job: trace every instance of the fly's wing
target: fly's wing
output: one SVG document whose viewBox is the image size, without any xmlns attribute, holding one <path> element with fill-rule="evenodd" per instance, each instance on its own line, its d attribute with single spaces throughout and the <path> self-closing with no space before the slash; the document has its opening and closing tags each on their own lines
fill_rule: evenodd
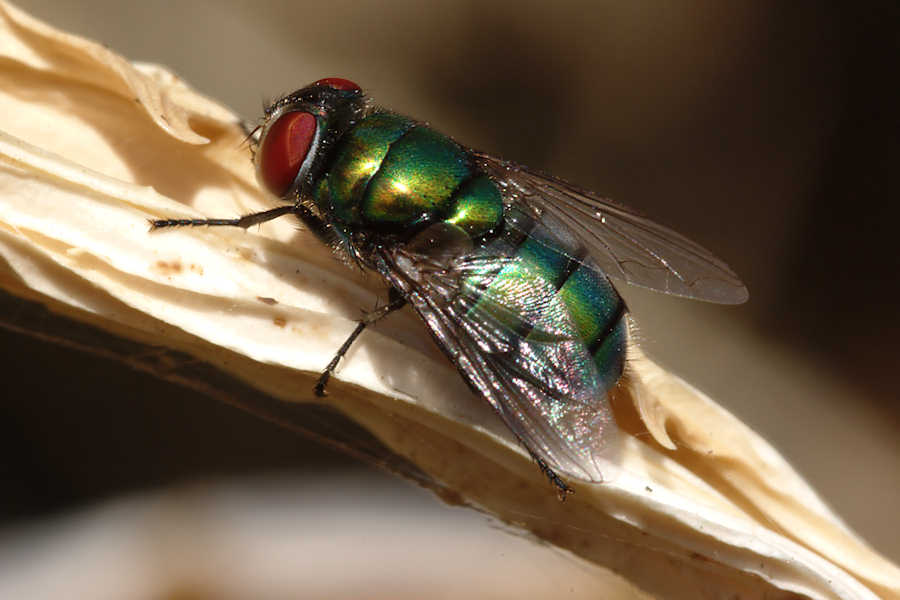
<svg viewBox="0 0 900 600">
<path fill-rule="evenodd" d="M 445 353 L 449 356 L 471 387 L 491 404 L 524 445 L 556 471 L 587 481 L 602 481 L 601 462 L 615 446 L 616 427 L 608 405 L 607 390 L 586 345 L 578 338 L 566 309 L 551 282 L 528 273 L 527 266 L 515 262 L 522 259 L 486 255 L 445 243 L 440 229 L 453 227 L 438 223 L 422 233 L 434 244 L 431 250 L 416 248 L 414 244 L 379 253 L 377 269 L 416 309 Z M 500 272 L 512 266 L 517 268 L 517 277 L 499 286 L 491 285 Z"/>
<path fill-rule="evenodd" d="M 480 153 L 473 153 L 480 168 L 498 183 L 508 204 L 516 204 L 538 218 L 545 214 L 552 215 L 570 229 L 588 248 L 593 259 L 606 274 L 631 284 L 678 296 L 722 304 L 738 304 L 747 301 L 749 291 L 730 268 L 706 249 L 675 232 L 608 201 L 559 179 L 536 174 L 520 166 Z"/>
</svg>

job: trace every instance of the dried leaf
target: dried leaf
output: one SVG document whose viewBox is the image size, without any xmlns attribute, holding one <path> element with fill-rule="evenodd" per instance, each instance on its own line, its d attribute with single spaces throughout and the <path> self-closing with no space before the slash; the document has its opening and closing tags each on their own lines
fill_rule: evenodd
<svg viewBox="0 0 900 600">
<path fill-rule="evenodd" d="M 1 285 L 14 293 L 43 301 L 52 309 L 134 339 L 188 352 L 288 402 L 313 402 L 312 381 L 354 325 L 359 308 L 373 306 L 379 290 L 377 278 L 362 279 L 331 258 L 329 250 L 283 219 L 249 231 L 218 229 L 148 233 L 147 218 L 238 215 L 272 206 L 257 188 L 237 116 L 195 92 L 161 67 L 133 64 L 97 44 L 53 29 L 5 3 L 0 6 L 0 221 Z M 340 369 L 328 401 L 374 432 L 385 444 L 443 484 L 445 500 L 469 504 L 590 561 L 621 573 L 641 589 L 668 598 L 694 598 L 707 596 L 845 598 L 900 598 L 900 571 L 850 532 L 771 446 L 710 399 L 632 349 L 626 375 L 614 399 L 617 419 L 625 432 L 621 460 L 608 483 L 592 485 L 573 482 L 576 494 L 562 504 L 487 405 L 474 397 L 435 348 L 414 314 L 392 316 L 391 327 L 362 337 Z"/>
</svg>

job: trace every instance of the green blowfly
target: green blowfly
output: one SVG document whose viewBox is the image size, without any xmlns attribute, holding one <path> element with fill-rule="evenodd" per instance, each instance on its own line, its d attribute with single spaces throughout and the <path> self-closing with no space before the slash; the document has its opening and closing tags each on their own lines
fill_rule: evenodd
<svg viewBox="0 0 900 600">
<path fill-rule="evenodd" d="M 343 258 L 378 273 L 389 286 L 389 302 L 365 318 L 338 351 L 315 387 L 321 396 L 331 373 L 365 326 L 409 303 L 470 387 L 494 408 L 564 497 L 570 488 L 558 474 L 589 481 L 602 481 L 600 457 L 617 432 L 607 397 L 622 375 L 627 337 L 625 304 L 607 277 L 670 294 L 724 304 L 744 303 L 748 290 L 728 266 L 697 244 L 622 207 L 564 182 L 467 148 L 421 122 L 376 106 L 353 81 L 328 77 L 285 96 L 267 108 L 254 145 L 254 160 L 260 185 L 287 204 L 236 219 L 156 220 L 153 227 L 224 225 L 246 228 L 291 213 Z"/>
</svg>

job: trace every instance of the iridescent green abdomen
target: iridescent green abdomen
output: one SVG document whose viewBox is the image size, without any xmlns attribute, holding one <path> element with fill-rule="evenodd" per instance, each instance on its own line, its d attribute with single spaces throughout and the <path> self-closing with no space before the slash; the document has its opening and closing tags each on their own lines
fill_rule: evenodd
<svg viewBox="0 0 900 600">
<path fill-rule="evenodd" d="M 514 331 L 534 348 L 545 348 L 547 355 L 540 360 L 552 365 L 554 352 L 569 343 L 567 364 L 558 367 L 578 369 L 580 378 L 595 379 L 606 391 L 615 385 L 623 370 L 626 338 L 625 305 L 613 286 L 576 241 L 546 218 L 538 224 L 514 208 L 509 208 L 501 233 L 487 243 L 479 253 L 486 258 L 484 269 L 471 275 L 463 282 L 461 304 L 471 314 L 490 315 L 490 320 L 499 327 Z M 571 344 L 581 344 L 582 351 L 573 350 Z M 574 359 L 578 356 L 584 357 L 580 364 Z M 534 365 L 542 362 L 531 356 Z"/>
<path fill-rule="evenodd" d="M 424 224 L 447 220 L 476 238 L 497 227 L 502 219 L 503 205 L 499 191 L 493 181 L 475 170 L 469 153 L 450 138 L 401 116 L 389 113 L 377 113 L 364 118 L 344 135 L 336 149 L 332 165 L 317 183 L 314 196 L 317 206 L 344 228 L 365 228 L 380 232 L 400 234 L 411 233 Z"/>
</svg>

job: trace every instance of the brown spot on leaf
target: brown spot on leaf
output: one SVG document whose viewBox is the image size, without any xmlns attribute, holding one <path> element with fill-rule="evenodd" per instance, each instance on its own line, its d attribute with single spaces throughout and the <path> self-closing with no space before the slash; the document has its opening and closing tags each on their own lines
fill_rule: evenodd
<svg viewBox="0 0 900 600">
<path fill-rule="evenodd" d="M 257 296 L 257 300 L 258 300 L 263 303 L 269 305 L 274 305 L 278 303 L 274 298 Z"/>
<path fill-rule="evenodd" d="M 277 326 L 281 328 L 285 327 L 287 322 L 285 318 L 281 317 L 277 317 L 273 319 L 273 323 Z"/>
<path fill-rule="evenodd" d="M 183 266 L 181 262 L 177 260 L 169 261 L 160 260 L 153 264 L 153 270 L 162 275 L 169 276 L 183 272 Z"/>
</svg>

